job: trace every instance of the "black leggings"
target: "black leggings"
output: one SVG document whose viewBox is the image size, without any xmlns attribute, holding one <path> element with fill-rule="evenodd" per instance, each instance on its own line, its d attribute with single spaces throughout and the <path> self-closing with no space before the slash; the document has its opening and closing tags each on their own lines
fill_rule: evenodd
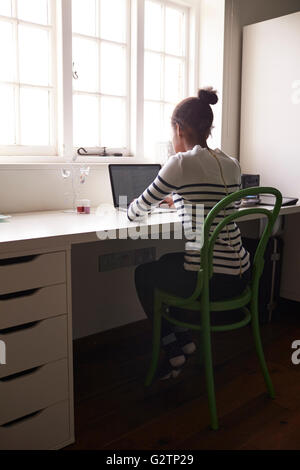
<svg viewBox="0 0 300 470">
<path fill-rule="evenodd" d="M 198 271 L 189 271 L 184 269 L 184 253 L 171 253 L 163 256 L 158 260 L 153 262 L 143 264 L 137 267 L 135 271 L 135 283 L 138 296 L 147 317 L 152 321 L 153 319 L 154 290 L 158 288 L 181 297 L 189 297 L 194 291 L 197 279 Z M 250 280 L 250 268 L 242 276 L 236 275 L 214 274 L 210 281 L 210 301 L 225 300 L 237 296 L 243 292 Z M 174 326 L 162 317 L 162 337 L 167 336 L 174 332 Z M 198 323 L 196 318 L 197 312 L 193 312 L 194 318 L 194 322 Z M 180 311 L 184 314 L 184 309 Z M 184 318 L 179 318 L 184 322 Z"/>
</svg>

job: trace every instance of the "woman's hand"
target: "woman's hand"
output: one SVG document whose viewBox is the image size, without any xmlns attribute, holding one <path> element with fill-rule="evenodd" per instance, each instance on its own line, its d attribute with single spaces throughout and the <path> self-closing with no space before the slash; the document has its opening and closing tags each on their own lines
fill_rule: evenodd
<svg viewBox="0 0 300 470">
<path fill-rule="evenodd" d="M 170 207 L 168 208 L 175 208 L 174 201 L 173 203 L 173 198 L 171 196 L 167 196 L 159 205 L 166 204 Z"/>
</svg>

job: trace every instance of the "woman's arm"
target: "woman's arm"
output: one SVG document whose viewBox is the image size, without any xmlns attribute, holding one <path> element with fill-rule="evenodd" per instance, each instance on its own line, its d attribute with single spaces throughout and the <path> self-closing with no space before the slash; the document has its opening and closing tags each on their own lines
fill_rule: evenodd
<svg viewBox="0 0 300 470">
<path fill-rule="evenodd" d="M 137 220 L 152 211 L 151 210 L 169 197 L 171 193 L 178 189 L 179 173 L 178 159 L 177 156 L 172 156 L 158 174 L 156 178 L 140 196 L 130 204 L 127 213 L 128 218 L 132 221 Z M 169 200 L 168 204 L 172 201 Z"/>
</svg>

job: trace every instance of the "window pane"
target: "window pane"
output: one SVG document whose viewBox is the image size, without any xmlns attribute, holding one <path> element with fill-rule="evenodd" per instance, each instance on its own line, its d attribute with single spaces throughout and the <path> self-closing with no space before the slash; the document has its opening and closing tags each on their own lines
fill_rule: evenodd
<svg viewBox="0 0 300 470">
<path fill-rule="evenodd" d="M 77 147 L 87 146 L 88 147 L 94 147 L 99 145 L 99 98 L 92 96 L 75 95 L 73 103 L 74 103 L 74 145 Z"/>
<path fill-rule="evenodd" d="M 183 98 L 184 90 L 184 63 L 182 60 L 174 58 L 166 57 L 165 60 L 165 100 L 172 103 L 176 103 Z"/>
<path fill-rule="evenodd" d="M 101 77 L 100 81 L 101 85 L 101 93 L 105 94 L 120 95 L 126 95 L 126 51 L 125 47 L 110 44 L 103 42 L 101 45 L 101 68 L 100 66 L 101 73 Z"/>
<path fill-rule="evenodd" d="M 127 23 L 126 16 L 127 12 L 126 5 L 126 0 L 100 0 L 100 35 L 102 39 L 106 39 L 111 40 L 118 42 L 126 42 L 126 27 Z"/>
<path fill-rule="evenodd" d="M 50 145 L 50 134 L 49 123 L 50 119 L 49 104 L 49 92 L 45 90 L 25 88 L 21 88 L 20 93 L 20 111 L 21 133 L 21 145 L 38 145 L 45 146 Z"/>
<path fill-rule="evenodd" d="M 0 44 L 3 45 L 5 44 L 5 47 L 0 47 L 0 65 L 1 63 L 0 72 L 0 80 L 7 81 L 14 81 L 15 77 L 15 53 L 13 41 L 13 25 L 7 22 L 0 21 Z"/>
<path fill-rule="evenodd" d="M 72 13 L 73 31 L 78 33 L 85 34 L 91 36 L 96 36 L 96 0 L 72 0 Z"/>
<path fill-rule="evenodd" d="M 78 79 L 73 79 L 73 85 L 75 90 L 90 91 L 98 91 L 98 45 L 96 41 L 85 39 L 77 38 L 73 38 L 73 51 L 74 69 L 78 74 Z"/>
<path fill-rule="evenodd" d="M 145 88 L 144 92 L 145 94 L 145 99 L 151 99 L 160 100 L 162 97 L 162 58 L 160 54 L 155 53 L 151 53 L 145 52 L 145 72 L 144 76 Z"/>
<path fill-rule="evenodd" d="M 49 64 L 50 60 L 49 55 L 49 34 L 47 31 L 20 25 L 19 28 L 19 41 L 20 61 L 19 65 L 20 69 L 20 81 L 24 83 L 49 86 L 51 82 L 50 75 L 50 68 Z"/>
<path fill-rule="evenodd" d="M 185 33 L 185 17 L 184 13 L 178 10 L 171 8 L 167 7 L 166 10 L 166 52 L 171 54 L 183 56 L 184 55 Z"/>
<path fill-rule="evenodd" d="M 116 148 L 121 148 L 126 146 L 126 129 L 125 100 L 119 98 L 101 97 L 101 146 Z"/>
<path fill-rule="evenodd" d="M 172 140 L 172 136 L 171 119 L 175 106 L 171 105 L 164 105 L 164 113 L 163 124 L 162 133 L 163 141 L 170 141 Z"/>
<path fill-rule="evenodd" d="M 17 3 L 18 18 L 35 23 L 48 24 L 49 20 L 48 0 L 18 0 Z"/>
<path fill-rule="evenodd" d="M 161 4 L 147 0 L 145 3 L 145 48 L 158 51 L 162 51 L 163 47 L 163 8 Z"/>
<path fill-rule="evenodd" d="M 9 16 L 11 16 L 12 11 L 11 8 L 11 0 L 0 0 L 0 15 Z"/>
<path fill-rule="evenodd" d="M 151 156 L 156 157 L 156 144 L 162 140 L 162 121 L 161 104 L 154 103 L 150 102 L 145 102 L 144 109 L 144 131 L 145 153 L 147 156 Z"/>
<path fill-rule="evenodd" d="M 14 125 L 15 119 L 15 112 L 14 114 L 15 107 L 14 92 L 14 88 L 10 86 L 0 85 L 0 104 L 1 102 L 0 111 L 0 145 L 11 145 L 15 144 L 15 129 Z"/>
</svg>

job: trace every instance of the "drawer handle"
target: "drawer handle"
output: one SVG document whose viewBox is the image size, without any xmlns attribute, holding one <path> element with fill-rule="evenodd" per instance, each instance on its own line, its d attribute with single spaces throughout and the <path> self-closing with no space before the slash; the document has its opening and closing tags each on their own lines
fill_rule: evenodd
<svg viewBox="0 0 300 470">
<path fill-rule="evenodd" d="M 19 424 L 19 423 L 30 419 L 40 414 L 45 410 L 43 409 L 38 411 L 37 411 L 25 416 L 14 420 L 4 424 L 0 426 L 0 427 L 7 428 L 12 427 L 15 425 Z"/>
<path fill-rule="evenodd" d="M 41 321 L 35 321 L 30 323 L 16 326 L 16 327 L 7 328 L 7 329 L 0 330 L 0 335 L 5 335 L 28 329 L 33 328 L 39 323 L 41 323 Z"/>
<path fill-rule="evenodd" d="M 38 366 L 31 369 L 17 373 L 10 375 L 6 377 L 0 378 L 0 382 L 9 382 L 21 377 L 33 374 L 43 367 L 44 366 Z"/>
<path fill-rule="evenodd" d="M 30 256 L 17 257 L 13 258 L 9 258 L 0 260 L 0 266 L 6 266 L 15 264 L 26 263 L 31 261 L 40 255 L 28 255 Z"/>
<path fill-rule="evenodd" d="M 36 289 L 31 289 L 29 290 L 12 293 L 8 294 L 0 295 L 0 302 L 2 301 L 19 298 L 22 297 L 26 297 L 34 295 L 36 292 L 40 290 L 40 288 L 34 288 Z"/>
</svg>

